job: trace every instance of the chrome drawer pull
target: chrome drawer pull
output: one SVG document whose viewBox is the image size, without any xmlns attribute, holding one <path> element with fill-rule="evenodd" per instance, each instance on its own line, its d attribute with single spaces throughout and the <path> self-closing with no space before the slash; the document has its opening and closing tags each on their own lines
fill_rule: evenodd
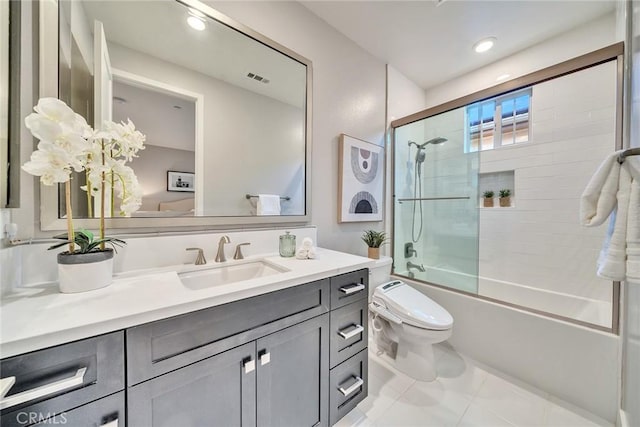
<svg viewBox="0 0 640 427">
<path fill-rule="evenodd" d="M 363 284 L 359 284 L 355 285 L 350 285 L 347 287 L 343 287 L 339 288 L 340 291 L 347 295 L 349 295 L 360 291 L 365 289 L 365 285 Z"/>
<path fill-rule="evenodd" d="M 118 420 L 117 418 L 114 420 L 110 421 L 105 424 L 103 424 L 99 427 L 118 427 Z"/>
<path fill-rule="evenodd" d="M 260 355 L 260 362 L 261 366 L 263 366 L 269 363 L 270 363 L 270 352 L 266 352 Z"/>
<path fill-rule="evenodd" d="M 0 398 L 4 398 L 4 397 L 8 392 L 15 382 L 15 376 L 10 376 L 12 377 L 2 378 L 0 380 Z"/>
<path fill-rule="evenodd" d="M 347 340 L 355 336 L 360 334 L 364 331 L 364 327 L 363 326 L 358 324 L 359 325 L 352 325 L 347 328 L 338 331 L 338 333 L 343 339 Z M 347 332 L 342 332 L 344 331 L 353 327 L 353 329 Z"/>
<path fill-rule="evenodd" d="M 251 360 L 245 360 L 243 364 L 244 370 L 245 370 L 245 374 L 247 374 L 255 370 L 255 360 L 249 359 Z"/>
<path fill-rule="evenodd" d="M 364 384 L 364 380 L 358 376 L 353 375 L 355 376 L 352 377 L 356 380 L 349 388 L 345 389 L 342 387 L 338 387 L 338 390 L 345 396 L 347 396 L 351 394 L 357 390 Z"/>
<path fill-rule="evenodd" d="M 79 368 L 74 376 L 69 378 L 64 379 L 29 390 L 24 391 L 11 396 L 5 397 L 0 401 L 0 409 L 4 409 L 23 403 L 33 400 L 77 386 L 83 384 L 87 367 Z"/>
</svg>

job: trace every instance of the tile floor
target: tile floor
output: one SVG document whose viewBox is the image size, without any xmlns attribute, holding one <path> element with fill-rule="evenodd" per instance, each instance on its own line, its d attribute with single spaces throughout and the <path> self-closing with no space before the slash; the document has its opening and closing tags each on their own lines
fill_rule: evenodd
<svg viewBox="0 0 640 427">
<path fill-rule="evenodd" d="M 436 363 L 438 378 L 433 383 L 416 381 L 393 368 L 386 358 L 376 355 L 371 341 L 369 353 L 369 396 L 335 425 L 339 427 L 411 427 L 415 426 L 506 427 L 523 426 L 584 427 L 604 426 L 612 427 L 612 424 L 585 411 L 482 365 L 463 355 L 458 354 L 447 343 L 436 345 Z"/>
</svg>

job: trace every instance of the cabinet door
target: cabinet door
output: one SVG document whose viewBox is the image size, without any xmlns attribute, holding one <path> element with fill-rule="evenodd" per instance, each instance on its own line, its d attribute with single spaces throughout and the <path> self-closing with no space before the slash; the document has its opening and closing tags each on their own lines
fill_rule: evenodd
<svg viewBox="0 0 640 427">
<path fill-rule="evenodd" d="M 328 342 L 329 322 L 328 313 L 317 317 L 257 340 L 257 421 L 259 426 L 286 426 L 307 427 L 328 425 L 328 370 L 329 366 Z"/>
<path fill-rule="evenodd" d="M 137 385 L 129 389 L 127 398 L 128 404 L 128 427 L 188 427 L 219 426 L 226 427 L 239 426 L 250 427 L 255 426 L 255 383 L 256 379 L 255 360 L 255 341 L 241 346 Z"/>
</svg>

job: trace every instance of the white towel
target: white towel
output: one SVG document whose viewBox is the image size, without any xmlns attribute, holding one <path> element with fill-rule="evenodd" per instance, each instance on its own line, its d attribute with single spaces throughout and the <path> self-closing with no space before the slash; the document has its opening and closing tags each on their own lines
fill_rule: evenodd
<svg viewBox="0 0 640 427">
<path fill-rule="evenodd" d="M 640 226 L 639 222 L 640 208 L 640 178 L 635 173 L 638 169 L 636 163 L 637 159 L 627 158 L 624 164 L 620 165 L 617 161 L 620 151 L 608 156 L 600 166 L 588 184 L 581 198 L 580 215 L 580 220 L 583 226 L 598 226 L 610 217 L 610 222 L 598 262 L 597 276 L 612 280 L 640 280 Z"/>
<path fill-rule="evenodd" d="M 270 215 L 280 215 L 281 210 L 280 203 L 280 195 L 262 194 L 258 194 L 257 211 L 257 216 Z"/>
</svg>

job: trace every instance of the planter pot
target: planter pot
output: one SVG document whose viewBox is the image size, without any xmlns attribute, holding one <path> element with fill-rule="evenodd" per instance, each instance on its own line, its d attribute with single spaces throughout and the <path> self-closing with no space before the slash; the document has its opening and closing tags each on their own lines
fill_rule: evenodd
<svg viewBox="0 0 640 427">
<path fill-rule="evenodd" d="M 486 207 L 493 207 L 494 205 L 494 199 L 492 198 L 483 198 L 483 206 Z"/>
<path fill-rule="evenodd" d="M 114 252 L 113 249 L 105 249 L 104 251 L 85 253 L 87 254 L 70 254 L 67 252 L 59 253 L 57 258 L 58 262 L 58 268 L 59 288 L 61 293 L 75 293 L 89 291 L 105 287 L 112 283 L 113 261 Z"/>
<path fill-rule="evenodd" d="M 379 259 L 380 257 L 380 249 L 379 247 L 377 248 L 368 247 L 368 257 L 372 259 Z"/>
<path fill-rule="evenodd" d="M 501 207 L 510 207 L 511 205 L 510 201 L 510 197 L 501 197 L 499 202 Z"/>
</svg>

